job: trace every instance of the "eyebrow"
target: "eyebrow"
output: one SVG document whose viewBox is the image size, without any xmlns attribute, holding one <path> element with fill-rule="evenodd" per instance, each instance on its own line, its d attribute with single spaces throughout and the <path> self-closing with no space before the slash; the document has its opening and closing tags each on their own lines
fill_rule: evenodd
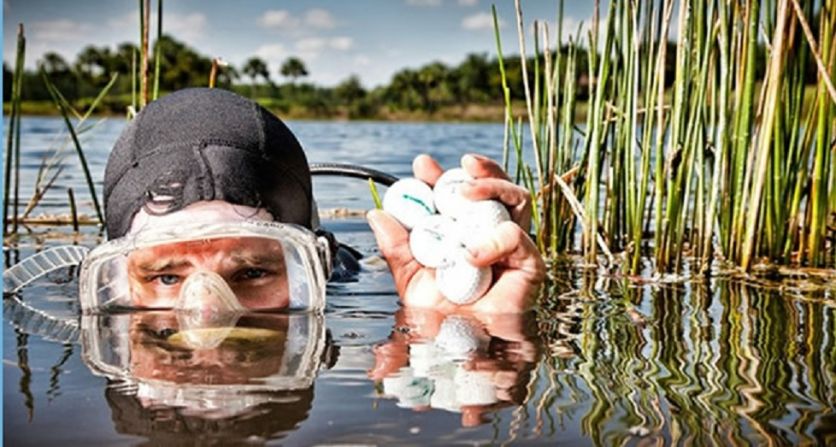
<svg viewBox="0 0 836 447">
<path fill-rule="evenodd" d="M 191 262 L 185 260 L 167 259 L 162 259 L 139 264 L 137 267 L 144 272 L 156 272 L 180 269 L 181 268 L 191 265 Z"/>
<path fill-rule="evenodd" d="M 235 253 L 229 258 L 234 262 L 240 264 L 261 266 L 264 265 L 273 265 L 284 264 L 284 257 L 276 254 L 260 255 L 261 254 L 251 255 L 244 253 Z"/>
</svg>

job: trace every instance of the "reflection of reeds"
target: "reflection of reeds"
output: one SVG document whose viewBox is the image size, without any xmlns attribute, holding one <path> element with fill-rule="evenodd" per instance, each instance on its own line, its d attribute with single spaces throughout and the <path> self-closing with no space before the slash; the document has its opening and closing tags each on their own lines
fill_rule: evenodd
<svg viewBox="0 0 836 447">
<path fill-rule="evenodd" d="M 572 407 L 581 409 L 582 418 L 571 418 L 596 445 L 614 445 L 654 443 L 697 445 L 780 444 L 829 445 L 835 439 L 828 427 L 833 418 L 834 382 L 836 314 L 827 299 L 796 298 L 772 289 L 721 280 L 639 288 L 624 280 L 591 283 L 581 282 L 582 293 L 562 295 L 570 301 L 552 309 L 552 320 L 570 319 L 579 322 L 570 330 L 580 340 L 578 353 L 567 358 L 554 352 L 546 359 L 539 385 L 542 393 L 529 403 L 538 421 L 536 428 L 543 425 L 543 408 L 548 408 L 550 418 L 570 415 Z M 545 343 L 552 344 L 566 338 L 555 331 Z M 567 388 L 571 378 L 577 379 L 574 392 Z M 580 305 L 578 312 L 568 310 Z"/>
<path fill-rule="evenodd" d="M 576 130 L 573 105 L 576 80 L 570 64 L 579 41 L 564 42 L 561 29 L 552 43 L 546 28 L 534 22 L 534 73 L 527 73 L 520 5 L 516 3 L 523 76 L 520 86 L 508 86 L 499 42 L 497 42 L 506 108 L 506 128 L 515 147 L 518 176 L 528 188 L 535 188 L 534 224 L 540 248 L 551 258 L 577 248 L 572 227 L 582 224 L 580 247 L 588 262 L 596 262 L 600 246 L 592 240 L 602 232 L 607 247 L 625 253 L 624 271 L 640 274 L 642 255 L 651 255 L 656 271 L 683 271 L 686 256 L 693 260 L 691 271 L 708 272 L 716 253 L 746 270 L 761 262 L 822 266 L 834 263 L 836 252 L 828 222 L 836 213 L 836 171 L 832 148 L 836 94 L 834 86 L 836 6 L 830 1 L 801 3 L 796 0 L 724 2 L 717 0 L 678 1 L 678 16 L 673 19 L 674 0 L 610 2 L 605 24 L 598 24 L 598 1 L 588 41 L 589 110 L 585 130 Z M 535 166 L 529 168 L 523 160 L 516 117 L 511 114 L 509 89 L 523 89 Z M 569 187 L 551 184 L 575 165 L 582 169 Z M 567 214 L 565 206 L 577 195 L 583 197 L 583 210 Z M 813 64 L 817 73 L 815 96 L 805 87 Z M 756 61 L 766 53 L 766 74 L 760 80 Z M 670 59 L 675 60 L 674 79 L 666 79 L 665 68 Z M 579 151 L 567 151 L 566 141 L 583 140 Z M 809 25 L 818 16 L 818 30 Z"/>
</svg>

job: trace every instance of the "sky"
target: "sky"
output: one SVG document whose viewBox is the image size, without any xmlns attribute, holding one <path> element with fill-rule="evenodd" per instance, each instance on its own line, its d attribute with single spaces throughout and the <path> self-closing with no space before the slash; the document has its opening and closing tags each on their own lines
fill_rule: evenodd
<svg viewBox="0 0 836 447">
<path fill-rule="evenodd" d="M 305 61 L 309 74 L 306 81 L 325 86 L 332 86 L 352 75 L 357 75 L 366 88 L 387 84 L 394 73 L 404 68 L 416 68 L 436 60 L 454 66 L 471 53 L 496 54 L 491 12 L 492 0 L 251 0 L 229 1 L 197 0 L 163 0 L 163 31 L 186 43 L 205 56 L 220 57 L 238 67 L 253 55 L 267 60 L 273 79 L 279 80 L 278 68 L 287 57 L 295 56 Z M 24 23 L 27 41 L 26 66 L 33 69 L 44 52 L 55 51 L 71 62 L 86 45 L 117 47 L 118 43 L 139 41 L 138 0 L 4 0 L 3 59 L 13 66 L 17 24 Z M 527 53 L 532 51 L 531 23 L 534 19 L 549 22 L 553 34 L 558 5 L 558 0 L 522 0 L 522 7 L 527 36 Z M 513 0 L 493 0 L 498 11 L 504 53 L 519 53 Z M 564 8 L 564 36 L 571 28 L 573 35 L 580 23 L 588 24 L 592 15 L 592 1 L 566 0 Z M 152 36 L 156 36 L 156 0 L 152 0 Z"/>
</svg>

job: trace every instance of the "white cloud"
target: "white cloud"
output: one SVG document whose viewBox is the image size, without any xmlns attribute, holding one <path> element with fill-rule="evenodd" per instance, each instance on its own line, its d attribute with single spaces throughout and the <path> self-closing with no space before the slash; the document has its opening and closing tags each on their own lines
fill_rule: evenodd
<svg viewBox="0 0 836 447">
<path fill-rule="evenodd" d="M 287 10 L 267 10 L 258 20 L 259 25 L 265 28 L 276 29 L 289 29 L 297 27 L 299 24 L 299 20 L 291 15 Z"/>
<path fill-rule="evenodd" d="M 67 19 L 51 20 L 34 22 L 26 28 L 28 28 L 27 32 L 32 40 L 36 40 L 42 42 L 62 42 L 84 40 L 88 38 L 88 34 L 93 28 L 90 24 L 77 22 Z"/>
<path fill-rule="evenodd" d="M 329 29 L 334 28 L 335 24 L 335 20 L 330 12 L 324 9 L 310 9 L 305 14 L 305 24 L 314 28 Z"/>
<path fill-rule="evenodd" d="M 367 66 L 371 64 L 371 59 L 365 55 L 356 55 L 353 61 L 355 65 L 360 66 Z"/>
<path fill-rule="evenodd" d="M 466 30 L 492 30 L 494 25 L 492 13 L 481 12 L 464 18 L 461 23 L 462 28 Z M 500 28 L 504 25 L 504 21 L 502 19 L 498 19 Z"/>
<path fill-rule="evenodd" d="M 315 8 L 306 11 L 297 17 L 285 10 L 269 10 L 264 12 L 262 16 L 258 19 L 258 23 L 261 27 L 276 30 L 296 30 L 302 27 L 321 29 L 331 29 L 336 26 L 336 22 L 332 14 L 327 10 L 319 8 Z"/>
<path fill-rule="evenodd" d="M 406 4 L 411 6 L 426 7 L 435 7 L 441 5 L 441 0 L 406 0 Z"/>
<path fill-rule="evenodd" d="M 266 44 L 257 48 L 254 54 L 263 59 L 270 64 L 278 64 L 289 55 L 283 45 L 279 44 Z"/>
<path fill-rule="evenodd" d="M 303 59 L 312 60 L 316 59 L 325 51 L 330 50 L 345 51 L 353 47 L 353 40 L 349 37 L 336 37 L 332 38 L 312 37 L 297 40 L 294 47 L 298 56 Z"/>
<path fill-rule="evenodd" d="M 165 13 L 163 16 L 163 31 L 173 35 L 188 42 L 192 42 L 201 38 L 205 35 L 207 28 L 207 19 L 205 15 L 201 13 L 193 13 L 184 15 L 173 13 Z"/>
<path fill-rule="evenodd" d="M 186 42 L 190 45 L 195 45 L 197 41 L 204 37 L 208 28 L 208 21 L 206 15 L 198 12 L 186 14 L 172 13 L 168 12 L 163 15 L 163 32 Z M 134 41 L 138 40 L 138 33 L 139 13 L 137 9 L 126 14 L 108 20 L 108 27 L 119 42 L 127 40 Z M 153 40 L 156 35 L 156 11 L 152 11 L 150 15 L 151 28 L 150 33 Z M 89 40 L 94 40 L 89 36 L 85 36 Z"/>
<path fill-rule="evenodd" d="M 343 36 L 341 37 L 335 37 L 330 40 L 330 47 L 336 50 L 344 51 L 349 49 L 353 47 L 353 42 L 352 38 Z"/>
<path fill-rule="evenodd" d="M 462 6 L 474 6 L 478 4 L 478 0 L 458 0 L 458 4 Z"/>
</svg>

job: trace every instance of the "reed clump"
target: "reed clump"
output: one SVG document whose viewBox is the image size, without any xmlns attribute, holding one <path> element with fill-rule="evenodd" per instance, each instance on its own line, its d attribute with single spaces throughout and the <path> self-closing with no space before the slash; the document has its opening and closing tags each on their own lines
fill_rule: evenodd
<svg viewBox="0 0 836 447">
<path fill-rule="evenodd" d="M 552 258 L 579 250 L 589 264 L 601 264 L 603 253 L 610 261 L 615 257 L 625 273 L 706 273 L 721 260 L 748 271 L 756 264 L 799 265 L 828 268 L 836 265 L 836 183 L 833 152 L 836 147 L 836 68 L 836 1 L 758 0 L 614 0 L 608 3 L 604 22 L 598 0 L 587 36 L 562 31 L 563 1 L 558 2 L 557 29 L 553 34 L 545 23 L 533 22 L 534 66 L 521 85 L 508 86 L 500 63 L 507 108 L 505 154 L 514 154 L 515 168 L 504 162 L 531 191 L 535 210 L 534 226 L 539 249 Z M 577 54 L 588 52 L 589 108 L 584 126 L 576 125 Z M 526 117 L 511 114 L 509 90 L 524 88 L 527 102 Z M 515 1 L 522 71 L 526 68 L 525 30 L 520 1 Z M 765 73 L 755 73 L 759 51 L 766 54 Z M 808 95 L 811 66 L 815 66 L 815 93 Z M 674 79 L 666 79 L 665 66 L 675 61 Z M 533 154 L 528 157 L 523 148 L 526 138 Z M 497 26 L 497 47 L 502 61 L 502 49 Z M 524 135 L 522 120 L 526 121 L 531 135 Z"/>
</svg>

